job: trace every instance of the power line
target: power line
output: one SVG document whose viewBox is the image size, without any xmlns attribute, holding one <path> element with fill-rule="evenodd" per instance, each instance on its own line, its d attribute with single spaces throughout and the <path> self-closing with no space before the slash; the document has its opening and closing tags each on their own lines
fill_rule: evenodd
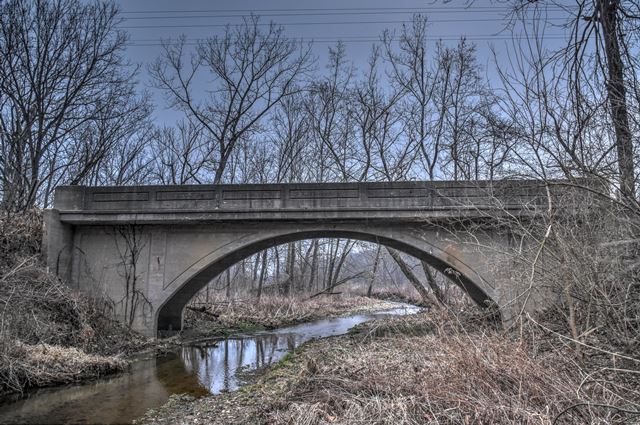
<svg viewBox="0 0 640 425">
<path fill-rule="evenodd" d="M 445 37 L 427 37 L 426 41 L 458 41 L 463 38 L 472 41 L 498 41 L 525 40 L 529 38 L 525 36 L 460 36 L 456 37 L 452 36 L 447 36 Z M 325 43 L 334 44 L 339 42 L 348 43 L 370 43 L 381 42 L 380 38 L 360 39 L 326 39 L 322 40 L 314 39 L 305 39 L 298 38 L 294 40 L 296 41 L 319 43 Z M 128 46 L 133 47 L 146 47 L 163 46 L 164 44 L 159 42 L 153 43 L 147 43 L 139 44 L 141 41 L 134 41 L 133 44 L 129 42 Z M 195 41 L 188 41 L 183 44 L 186 46 L 196 46 L 207 39 Z M 545 36 L 545 39 L 554 40 L 564 40 L 567 38 L 563 36 Z M 400 41 L 397 39 L 393 39 L 390 41 Z"/>
<path fill-rule="evenodd" d="M 380 40 L 380 35 L 375 35 L 347 36 L 320 36 L 316 37 L 308 36 L 299 37 L 291 36 L 290 39 L 296 41 L 335 41 L 339 40 L 343 41 L 358 40 Z M 447 35 L 431 35 L 426 37 L 427 40 L 436 40 L 448 38 L 449 39 L 454 38 L 459 39 L 463 37 L 467 39 L 494 39 L 498 38 L 502 39 L 523 38 L 528 38 L 527 36 L 492 34 L 482 34 L 454 35 L 451 34 Z M 152 38 L 148 39 L 142 39 L 130 40 L 135 43 L 154 42 L 158 42 L 159 38 Z M 195 43 L 207 41 L 208 37 L 199 38 L 186 39 L 186 43 Z M 566 36 L 559 34 L 552 34 L 548 37 L 563 38 Z M 392 41 L 396 41 L 400 39 L 396 37 L 391 39 Z"/>
<path fill-rule="evenodd" d="M 411 22 L 405 20 L 403 21 L 347 21 L 311 22 L 305 22 L 279 23 L 276 25 L 289 26 L 323 25 L 334 25 L 385 24 L 401 24 Z M 121 26 L 122 29 L 140 29 L 163 28 L 203 28 L 226 27 L 230 25 L 228 22 L 224 24 L 204 24 L 152 25 Z M 502 22 L 504 19 L 494 18 L 490 18 L 486 19 L 456 19 L 430 20 L 427 22 L 436 23 L 452 23 L 475 22 Z M 258 23 L 255 25 L 264 26 L 273 25 L 270 23 Z"/>
<path fill-rule="evenodd" d="M 508 12 L 513 9 L 509 7 L 493 6 L 479 7 L 435 7 L 431 8 L 427 7 L 370 7 L 338 8 L 282 8 L 260 9 L 211 9 L 189 10 L 184 9 L 178 10 L 144 10 L 122 11 L 121 14 L 151 14 L 174 13 L 243 13 L 247 14 L 264 12 L 268 13 L 283 12 L 287 13 L 296 12 L 325 12 L 329 11 L 342 12 L 375 11 L 383 12 L 402 11 L 422 11 L 432 13 L 455 13 L 492 12 Z M 575 5 L 569 5 L 565 7 L 561 5 L 550 5 L 545 7 L 546 10 L 559 10 L 575 9 Z"/>
<path fill-rule="evenodd" d="M 291 11 L 283 13 L 255 13 L 255 11 L 241 11 L 245 13 L 202 15 L 201 13 L 215 13 L 215 11 L 183 12 L 184 13 L 200 13 L 199 15 L 188 15 L 180 16 L 174 15 L 166 16 L 140 16 L 126 17 L 124 21 L 159 19 L 179 19 L 232 18 L 242 18 L 254 15 L 262 17 L 296 17 L 319 16 L 334 16 L 357 15 L 374 15 L 407 14 L 423 14 L 425 15 L 446 13 L 444 14 L 477 13 L 495 13 L 501 11 L 494 9 L 485 9 L 479 10 L 475 9 L 467 10 L 438 10 L 436 11 L 428 9 L 411 9 L 409 10 L 362 11 L 318 12 L 309 12 L 303 13 L 297 12 L 291 13 Z M 501 13 L 506 13 L 509 11 L 505 9 Z M 559 11 L 562 9 L 555 9 L 554 10 Z M 161 13 L 159 12 L 149 12 L 152 13 Z"/>
<path fill-rule="evenodd" d="M 264 14 L 255 15 L 262 17 L 296 17 L 319 16 L 333 16 L 356 15 L 378 15 L 401 14 L 412 14 L 423 13 L 420 11 L 415 10 L 413 11 L 388 11 L 366 12 L 333 12 L 311 13 L 286 13 Z M 238 18 L 251 17 L 253 14 L 248 13 L 246 14 L 214 15 L 197 15 L 175 16 L 157 16 L 129 17 L 124 19 L 125 21 L 136 20 L 159 19 L 185 19 L 224 18 Z"/>
</svg>

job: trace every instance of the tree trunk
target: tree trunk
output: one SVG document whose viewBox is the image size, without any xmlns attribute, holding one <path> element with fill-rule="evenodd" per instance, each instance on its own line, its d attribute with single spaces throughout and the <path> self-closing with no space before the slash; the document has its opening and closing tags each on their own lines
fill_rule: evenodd
<svg viewBox="0 0 640 425">
<path fill-rule="evenodd" d="M 256 287 L 255 286 L 258 276 L 258 270 L 259 272 L 261 254 L 260 253 L 255 255 L 255 258 L 252 270 L 251 288 L 252 290 Z"/>
<path fill-rule="evenodd" d="M 411 269 L 402 258 L 399 252 L 391 248 L 386 247 L 387 251 L 399 267 L 402 272 L 412 285 L 418 292 L 423 302 L 427 304 L 434 304 L 430 298 L 427 290 L 415 275 Z"/>
<path fill-rule="evenodd" d="M 329 262 L 328 266 L 325 271 L 325 275 L 323 281 L 323 289 L 328 287 L 331 285 L 334 273 L 335 263 L 339 246 L 340 239 L 336 239 L 336 248 L 334 252 L 333 245 L 333 241 L 331 242 L 330 249 L 330 255 L 328 260 Z"/>
<path fill-rule="evenodd" d="M 345 261 L 351 250 L 353 246 L 353 242 L 347 240 L 344 247 L 343 251 L 337 264 L 334 271 L 333 276 L 330 282 L 330 286 L 335 286 L 337 282 L 343 266 Z M 336 249 L 336 255 L 338 250 Z"/>
<path fill-rule="evenodd" d="M 308 285 L 309 291 L 312 291 L 313 289 L 314 282 L 317 277 L 318 271 L 318 252 L 319 244 L 317 239 L 313 241 L 313 250 L 311 266 L 311 271 Z"/>
<path fill-rule="evenodd" d="M 276 273 L 275 277 L 275 281 L 279 283 L 280 281 L 280 263 L 279 248 L 277 245 L 275 248 L 274 246 L 275 264 L 276 268 L 275 273 Z"/>
<path fill-rule="evenodd" d="M 372 273 L 369 280 L 369 283 L 367 291 L 367 297 L 371 297 L 372 295 L 372 290 L 374 283 L 380 259 L 381 250 L 382 246 L 378 245 L 377 247 L 375 259 L 374 260 Z"/>
<path fill-rule="evenodd" d="M 630 128 L 624 79 L 624 65 L 622 60 L 618 36 L 618 19 L 617 12 L 620 0 L 598 0 L 598 6 L 601 26 L 604 38 L 605 50 L 608 67 L 608 79 L 606 88 L 609 100 L 612 118 L 616 136 L 616 145 L 620 178 L 620 189 L 622 197 L 626 200 L 635 200 L 635 185 L 633 155 L 633 145 Z"/>
<path fill-rule="evenodd" d="M 309 262 L 313 248 L 313 242 L 309 244 L 309 245 L 306 251 L 302 260 L 302 266 L 296 288 L 298 291 L 303 292 L 304 290 L 304 282 L 305 276 L 309 268 L 310 264 Z"/>
<path fill-rule="evenodd" d="M 434 275 L 430 265 L 425 262 L 426 261 L 421 261 L 422 266 L 424 271 L 427 282 L 433 293 L 436 299 L 440 304 L 445 305 L 445 297 L 437 283 Z"/>
<path fill-rule="evenodd" d="M 287 276 L 285 283 L 284 281 L 283 291 L 285 296 L 290 296 L 292 291 L 291 291 L 294 280 L 295 254 L 295 250 L 294 243 L 292 242 L 287 245 L 287 259 L 285 265 L 285 272 Z"/>
<path fill-rule="evenodd" d="M 262 291 L 265 275 L 267 263 L 267 256 L 268 250 L 265 249 L 262 253 L 262 261 L 261 266 L 258 283 L 257 294 L 257 300 L 259 301 L 261 297 Z"/>
<path fill-rule="evenodd" d="M 231 277 L 230 268 L 227 268 L 226 273 L 226 298 L 229 299 L 231 295 Z"/>
</svg>

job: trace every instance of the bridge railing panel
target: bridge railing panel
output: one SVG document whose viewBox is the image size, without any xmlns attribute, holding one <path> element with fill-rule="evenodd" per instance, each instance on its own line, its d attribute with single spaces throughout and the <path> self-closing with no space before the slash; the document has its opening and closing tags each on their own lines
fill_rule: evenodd
<svg viewBox="0 0 640 425">
<path fill-rule="evenodd" d="M 225 211 L 262 210 L 282 211 L 293 210 L 380 210 L 463 209 L 500 207 L 505 208 L 543 208 L 547 203 L 547 189 L 541 181 L 509 180 L 492 182 L 396 182 L 362 183 L 288 184 L 258 185 L 201 185 L 167 186 L 98 187 L 66 186 L 57 188 L 53 207 L 62 211 L 121 211 L 126 212 L 149 211 Z"/>
</svg>

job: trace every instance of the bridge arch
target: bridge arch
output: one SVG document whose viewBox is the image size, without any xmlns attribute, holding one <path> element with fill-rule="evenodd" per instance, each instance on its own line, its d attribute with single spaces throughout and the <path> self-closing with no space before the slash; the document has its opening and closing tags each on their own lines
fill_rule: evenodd
<svg viewBox="0 0 640 425">
<path fill-rule="evenodd" d="M 387 228 L 374 226 L 356 230 L 351 226 L 332 225 L 325 227 L 318 227 L 275 230 L 268 230 L 243 235 L 233 242 L 214 249 L 183 273 L 172 284 L 173 288 L 165 299 L 156 310 L 154 320 L 158 335 L 163 335 L 181 329 L 184 309 L 190 300 L 213 279 L 230 267 L 242 260 L 265 249 L 296 241 L 323 238 L 343 238 L 375 243 L 390 247 L 426 262 L 462 288 L 478 305 L 485 307 L 496 305 L 494 289 L 473 266 L 468 255 L 462 252 L 457 245 L 437 237 L 437 232 L 433 231 L 418 237 L 414 229 L 400 230 L 396 228 Z"/>
</svg>

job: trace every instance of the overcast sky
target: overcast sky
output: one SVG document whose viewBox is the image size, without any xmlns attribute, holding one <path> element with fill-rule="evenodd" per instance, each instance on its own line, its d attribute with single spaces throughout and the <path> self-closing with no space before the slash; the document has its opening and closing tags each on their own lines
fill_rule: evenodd
<svg viewBox="0 0 640 425">
<path fill-rule="evenodd" d="M 505 15 L 509 8 L 507 4 L 489 0 L 462 1 L 412 0 L 396 0 L 392 2 L 381 0 L 325 0 L 321 2 L 286 0 L 185 0 L 181 1 L 159 0 L 141 0 L 131 1 L 119 0 L 125 21 L 121 25 L 129 32 L 131 41 L 127 52 L 131 61 L 142 66 L 140 80 L 152 92 L 156 106 L 156 120 L 170 124 L 181 115 L 165 110 L 164 100 L 149 85 L 146 66 L 160 55 L 160 40 L 179 37 L 182 33 L 191 41 L 222 33 L 226 24 L 241 23 L 243 15 L 253 13 L 262 17 L 264 23 L 271 21 L 284 25 L 289 36 L 314 41 L 314 53 L 318 56 L 320 66 L 324 65 L 328 47 L 341 40 L 345 43 L 349 57 L 357 67 L 365 66 L 371 45 L 386 28 L 398 31 L 404 22 L 409 21 L 414 13 L 422 13 L 429 18 L 429 40 L 441 39 L 449 44 L 455 44 L 457 39 L 464 36 L 477 45 L 479 61 L 491 78 L 492 70 L 491 45 L 500 55 L 512 48 L 511 32 L 505 29 L 507 22 Z M 547 22 L 561 24 L 567 15 L 558 9 L 550 9 Z M 563 35 L 563 28 L 548 28 L 549 43 L 562 43 L 554 37 Z"/>
</svg>

